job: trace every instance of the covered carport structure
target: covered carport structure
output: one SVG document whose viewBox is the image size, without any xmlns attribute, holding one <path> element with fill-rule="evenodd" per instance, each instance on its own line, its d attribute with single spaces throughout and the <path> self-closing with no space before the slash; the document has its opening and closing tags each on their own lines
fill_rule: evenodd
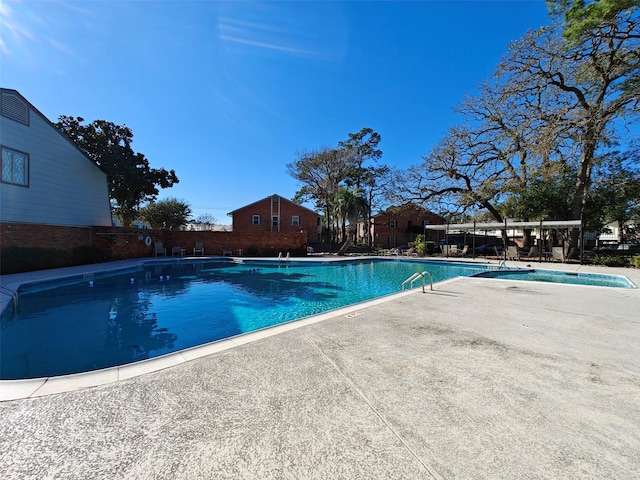
<svg viewBox="0 0 640 480">
<path fill-rule="evenodd" d="M 465 223 L 434 225 L 424 225 L 425 230 L 440 231 L 444 232 L 445 240 L 451 234 L 455 233 L 457 234 L 465 232 L 472 233 L 472 246 L 475 259 L 475 249 L 476 233 L 486 232 L 493 230 L 503 230 L 505 233 L 501 236 L 505 255 L 507 248 L 505 241 L 507 237 L 506 232 L 510 229 L 524 229 L 538 230 L 540 239 L 544 239 L 544 232 L 549 230 L 570 229 L 579 228 L 580 250 L 579 254 L 580 262 L 582 265 L 584 255 L 583 226 L 581 220 L 552 220 L 530 221 L 510 221 L 505 218 L 505 222 Z M 543 256 L 543 248 L 538 248 L 539 260 L 541 263 Z"/>
</svg>

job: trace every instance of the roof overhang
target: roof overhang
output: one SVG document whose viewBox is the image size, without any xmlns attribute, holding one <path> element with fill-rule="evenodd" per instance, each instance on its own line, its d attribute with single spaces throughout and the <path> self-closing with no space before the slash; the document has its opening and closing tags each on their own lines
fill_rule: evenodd
<svg viewBox="0 0 640 480">
<path fill-rule="evenodd" d="M 542 228 L 540 229 L 557 228 L 577 228 L 581 227 L 581 220 L 567 220 L 563 221 L 557 220 L 544 220 L 546 221 L 531 222 L 513 221 L 481 223 L 448 224 L 438 225 L 425 225 L 425 229 L 429 230 L 446 231 L 478 231 L 516 228 L 527 229 Z"/>
</svg>

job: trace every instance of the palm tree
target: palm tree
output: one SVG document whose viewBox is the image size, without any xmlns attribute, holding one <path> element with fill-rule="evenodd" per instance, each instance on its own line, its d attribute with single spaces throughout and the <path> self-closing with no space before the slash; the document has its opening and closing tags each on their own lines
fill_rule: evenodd
<svg viewBox="0 0 640 480">
<path fill-rule="evenodd" d="M 367 200 L 363 195 L 361 189 L 352 190 L 341 186 L 336 193 L 334 200 L 334 214 L 339 225 L 341 236 L 341 241 L 346 241 L 347 237 L 346 226 L 348 221 L 350 227 L 356 226 L 359 220 L 365 217 L 367 213 L 368 204 Z M 351 232 L 354 238 L 356 230 L 351 227 Z"/>
</svg>

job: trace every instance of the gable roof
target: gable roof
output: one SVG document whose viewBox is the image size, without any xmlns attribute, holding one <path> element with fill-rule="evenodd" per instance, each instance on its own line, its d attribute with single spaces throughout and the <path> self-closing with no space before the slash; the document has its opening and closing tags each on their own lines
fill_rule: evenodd
<svg viewBox="0 0 640 480">
<path fill-rule="evenodd" d="M 29 110 L 33 112 L 37 115 L 63 138 L 68 142 L 79 152 L 96 168 L 102 172 L 102 169 L 94 162 L 87 155 L 76 143 L 57 127 L 29 101 L 21 94 L 17 90 L 4 88 L 0 88 L 0 116 L 9 119 L 7 120 L 17 121 L 9 116 L 5 115 L 5 111 L 7 99 L 6 96 L 12 95 L 18 97 L 18 99 L 28 105 Z"/>
<path fill-rule="evenodd" d="M 304 209 L 318 216 L 318 212 L 298 204 L 281 196 L 277 194 L 273 194 L 244 206 L 239 208 L 232 211 L 227 214 L 228 216 L 232 216 L 234 213 L 265 201 L 270 199 L 274 197 L 278 197 L 282 201 L 288 202 L 288 203 L 293 205 L 299 208 Z"/>
<path fill-rule="evenodd" d="M 372 216 L 375 218 L 382 216 L 388 216 L 401 215 L 409 213 L 413 213 L 421 215 L 427 215 L 440 218 L 444 221 L 445 219 L 439 215 L 419 205 L 409 203 L 400 205 L 388 207 L 386 210 L 380 212 Z"/>
</svg>

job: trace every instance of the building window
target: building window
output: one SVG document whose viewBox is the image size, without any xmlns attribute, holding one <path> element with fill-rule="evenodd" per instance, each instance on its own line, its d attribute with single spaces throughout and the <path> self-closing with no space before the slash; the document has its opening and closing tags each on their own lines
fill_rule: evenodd
<svg viewBox="0 0 640 480">
<path fill-rule="evenodd" d="M 274 227 L 278 227 L 279 223 L 279 217 L 277 216 L 272 216 L 272 226 Z"/>
<path fill-rule="evenodd" d="M 291 225 L 294 226 L 300 226 L 300 217 L 298 216 L 292 216 L 291 219 Z"/>
<path fill-rule="evenodd" d="M 28 184 L 29 154 L 17 151 L 2 147 L 2 182 L 5 183 L 27 186 Z"/>
<path fill-rule="evenodd" d="M 408 229 L 412 228 L 413 224 L 412 220 L 409 220 L 407 225 Z"/>
<path fill-rule="evenodd" d="M 252 225 L 260 225 L 261 223 L 261 216 L 259 215 L 253 215 L 251 221 Z"/>
<path fill-rule="evenodd" d="M 397 220 L 391 220 L 389 223 L 389 227 L 392 228 L 397 228 Z"/>
</svg>

